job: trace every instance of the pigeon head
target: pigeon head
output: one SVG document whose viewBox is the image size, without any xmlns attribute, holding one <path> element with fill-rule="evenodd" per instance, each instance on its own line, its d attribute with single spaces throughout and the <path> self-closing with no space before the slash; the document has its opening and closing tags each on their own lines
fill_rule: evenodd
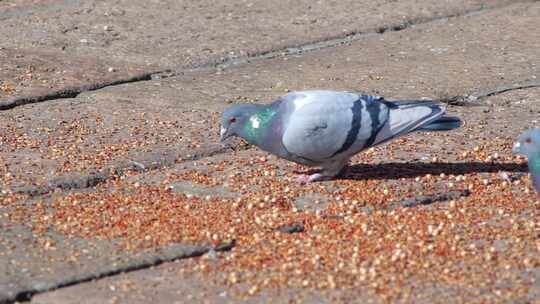
<svg viewBox="0 0 540 304">
<path fill-rule="evenodd" d="M 229 107 L 223 112 L 222 117 L 220 133 L 221 141 L 226 139 L 231 136 L 243 136 L 243 131 L 244 127 L 249 120 L 253 114 L 257 112 L 261 106 L 253 104 L 237 104 Z"/>
<path fill-rule="evenodd" d="M 525 131 L 519 136 L 517 140 L 514 144 L 512 149 L 513 153 L 526 156 L 530 158 L 534 157 L 540 153 L 540 128 L 533 128 Z"/>
</svg>

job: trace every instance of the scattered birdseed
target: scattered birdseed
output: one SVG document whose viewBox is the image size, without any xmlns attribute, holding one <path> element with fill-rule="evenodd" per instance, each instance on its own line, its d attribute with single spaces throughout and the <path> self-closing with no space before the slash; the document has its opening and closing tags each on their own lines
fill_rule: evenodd
<svg viewBox="0 0 540 304">
<path fill-rule="evenodd" d="M 429 133 L 409 137 L 354 157 L 342 180 L 305 185 L 291 184 L 292 170 L 305 171 L 303 167 L 270 157 L 257 150 L 238 150 L 210 160 L 197 160 L 197 167 L 125 172 L 90 190 L 78 193 L 60 193 L 32 204 L 20 204 L 25 197 L 6 193 L 1 195 L 0 204 L 11 209 L 3 216 L 32 228 L 41 247 L 51 250 L 57 246 L 52 239 L 44 238 L 45 232 L 52 230 L 66 236 L 120 240 L 124 249 L 136 252 L 143 249 L 175 243 L 208 243 L 215 246 L 210 258 L 190 259 L 191 271 L 201 272 L 209 280 L 227 287 L 236 294 L 254 295 L 268 288 L 358 289 L 373 292 L 387 302 L 393 302 L 422 288 L 458 286 L 467 298 L 479 285 L 486 294 L 499 295 L 484 302 L 503 302 L 527 297 L 532 281 L 528 271 L 540 267 L 540 247 L 537 196 L 532 190 L 529 175 L 523 174 L 511 181 L 527 167 L 510 155 L 512 138 L 497 138 L 485 146 L 467 136 L 480 136 L 477 130 L 464 128 L 449 135 Z M 97 135 L 88 124 L 93 119 L 96 125 L 104 125 L 104 119 L 84 118 L 79 125 L 72 121 L 61 124 L 55 132 L 64 131 L 66 142 L 51 143 L 51 155 L 67 161 L 61 171 L 104 167 L 116 157 L 124 157 L 132 146 L 151 147 L 146 138 L 152 136 L 148 128 L 127 127 L 134 135 L 133 141 L 109 146 L 101 142 L 96 149 L 105 152 L 82 153 L 77 149 L 76 139 Z M 17 128 L 1 135 L 1 142 L 10 142 L 9 150 L 43 145 L 28 133 Z M 398 163 L 399 155 L 411 155 L 430 148 L 432 140 L 440 141 L 448 153 L 434 162 L 431 156 L 420 162 Z M 232 197 L 222 196 L 218 193 L 188 194 L 174 191 L 168 186 L 187 181 L 202 188 L 219 187 L 226 183 Z M 299 210 L 294 205 L 295 199 L 316 193 L 328 201 L 314 212 Z M 140 125 L 181 130 L 182 123 L 153 123 L 149 113 L 136 120 Z M 164 144 L 182 139 L 194 147 L 205 142 L 185 135 L 176 135 L 158 139 Z M 0 162 L 0 175 L 4 186 L 18 177 Z M 432 198 L 429 204 L 391 204 L 419 197 Z M 275 227 L 294 227 L 301 224 L 303 233 L 278 233 Z M 218 247 L 233 244 L 229 252 L 221 252 Z M 508 172 L 508 180 L 499 176 L 499 171 Z M 496 152 L 499 156 L 485 160 Z M 143 178 L 133 182 L 130 177 Z M 145 182 L 156 178 L 157 183 Z"/>
</svg>

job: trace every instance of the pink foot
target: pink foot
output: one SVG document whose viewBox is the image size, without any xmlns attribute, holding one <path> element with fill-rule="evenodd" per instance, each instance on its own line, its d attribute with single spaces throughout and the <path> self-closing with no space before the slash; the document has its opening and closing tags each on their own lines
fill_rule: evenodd
<svg viewBox="0 0 540 304">
<path fill-rule="evenodd" d="M 331 177 L 325 176 L 319 173 L 314 173 L 316 174 L 308 175 L 301 175 L 297 177 L 296 181 L 301 184 L 307 184 L 316 181 L 328 180 L 332 178 Z"/>
<path fill-rule="evenodd" d="M 309 183 L 309 177 L 311 176 L 307 175 L 300 175 L 296 178 L 296 182 L 301 184 L 305 184 Z"/>
</svg>

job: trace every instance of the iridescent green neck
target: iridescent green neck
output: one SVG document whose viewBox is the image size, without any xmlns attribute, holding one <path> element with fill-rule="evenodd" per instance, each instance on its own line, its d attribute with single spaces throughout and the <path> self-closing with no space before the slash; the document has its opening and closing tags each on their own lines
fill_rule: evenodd
<svg viewBox="0 0 540 304">
<path fill-rule="evenodd" d="M 276 113 L 275 109 L 270 107 L 266 107 L 252 114 L 245 124 L 243 130 L 243 137 L 250 142 L 257 144 L 260 144 L 264 133 L 268 128 L 270 124 L 272 118 Z"/>
<path fill-rule="evenodd" d="M 540 153 L 538 153 L 533 156 L 531 156 L 528 160 L 528 164 L 529 170 L 531 173 L 533 172 L 537 173 L 540 172 Z"/>
</svg>

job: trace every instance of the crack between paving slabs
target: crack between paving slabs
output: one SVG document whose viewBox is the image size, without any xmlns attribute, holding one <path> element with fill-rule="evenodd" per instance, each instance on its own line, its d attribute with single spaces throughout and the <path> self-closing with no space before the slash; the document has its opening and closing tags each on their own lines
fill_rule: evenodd
<svg viewBox="0 0 540 304">
<path fill-rule="evenodd" d="M 230 251 L 236 244 L 235 239 L 228 242 L 222 243 L 216 246 L 205 245 L 197 246 L 187 246 L 179 244 L 163 248 L 157 254 L 147 253 L 146 256 L 129 265 L 92 274 L 81 275 L 78 277 L 71 278 L 65 281 L 40 288 L 25 290 L 19 292 L 10 299 L 0 299 L 0 304 L 7 303 L 13 303 L 19 301 L 28 301 L 36 294 L 55 290 L 60 288 L 67 287 L 94 280 L 100 279 L 134 271 L 141 270 L 182 259 L 197 257 L 201 256 L 210 252 L 221 252 Z"/>
<path fill-rule="evenodd" d="M 62 89 L 45 95 L 16 97 L 5 101 L 0 101 L 0 110 L 8 110 L 23 105 L 34 103 L 43 102 L 67 98 L 73 98 L 84 92 L 99 90 L 107 87 L 155 79 L 163 79 L 183 75 L 186 73 L 203 71 L 216 68 L 223 68 L 244 64 L 248 64 L 252 61 L 264 60 L 289 55 L 298 55 L 304 53 L 335 47 L 359 40 L 367 36 L 374 35 L 381 35 L 390 32 L 401 31 L 416 25 L 426 24 L 452 18 L 465 17 L 487 11 L 503 8 L 516 3 L 532 3 L 540 1 L 540 0 L 526 0 L 522 1 L 516 1 L 511 4 L 488 7 L 482 6 L 479 8 L 442 16 L 406 20 L 397 24 L 393 24 L 366 31 L 354 31 L 346 34 L 320 40 L 316 40 L 303 44 L 292 46 L 285 46 L 281 48 L 264 51 L 251 55 L 239 57 L 227 57 L 221 60 L 215 60 L 197 65 L 191 67 L 183 70 L 178 69 L 174 70 L 169 68 L 159 71 L 146 72 L 132 77 L 94 85 L 69 88 Z M 461 96 L 448 98 L 449 101 L 460 100 Z"/>
<path fill-rule="evenodd" d="M 422 206 L 427 206 L 438 202 L 442 202 L 454 200 L 458 199 L 462 197 L 467 197 L 472 193 L 467 189 L 464 190 L 448 191 L 439 192 L 431 195 L 421 195 L 407 199 L 395 202 L 390 202 L 388 207 L 380 209 L 387 211 L 391 211 L 397 208 L 410 208 Z M 345 218 L 344 216 L 336 215 L 324 215 L 323 218 L 333 220 L 341 220 Z M 374 208 L 370 206 L 366 206 L 359 208 L 364 212 L 371 214 L 374 210 Z"/>
<path fill-rule="evenodd" d="M 418 196 L 408 199 L 403 200 L 398 202 L 393 202 L 389 204 L 387 210 L 391 210 L 395 209 L 399 207 L 408 208 L 420 206 L 433 204 L 433 203 L 446 201 L 455 200 L 462 197 L 467 197 L 472 193 L 467 189 L 459 191 L 454 191 L 442 192 L 427 196 Z"/>
<path fill-rule="evenodd" d="M 23 186 L 13 189 L 14 193 L 27 195 L 31 198 L 47 194 L 57 189 L 67 190 L 84 189 L 94 187 L 106 181 L 115 176 L 122 176 L 127 171 L 135 171 L 141 173 L 160 169 L 166 166 L 185 162 L 196 161 L 210 157 L 226 153 L 232 150 L 240 150 L 232 143 L 222 144 L 216 147 L 211 147 L 207 150 L 195 151 L 183 157 L 178 158 L 174 155 L 165 156 L 160 155 L 158 160 L 151 158 L 143 161 L 125 160 L 123 164 L 109 167 L 102 170 L 76 176 L 61 176 L 48 182 L 47 185 L 39 186 Z M 249 146 L 241 146 L 241 149 L 249 149 Z"/>
<path fill-rule="evenodd" d="M 4 101 L 0 101 L 0 110 L 9 110 L 19 106 L 30 104 L 69 98 L 74 98 L 84 92 L 93 91 L 112 86 L 120 85 L 124 84 L 151 80 L 152 73 L 142 73 L 125 79 L 121 79 L 108 82 L 66 88 L 43 95 L 17 97 Z"/>
<path fill-rule="evenodd" d="M 285 47 L 278 49 L 261 52 L 252 56 L 227 58 L 220 62 L 208 63 L 204 67 L 212 67 L 225 68 L 234 65 L 246 64 L 254 61 L 270 59 L 282 56 L 295 55 L 316 51 L 328 48 L 336 47 L 360 40 L 368 36 L 377 35 L 381 35 L 390 32 L 395 32 L 404 30 L 417 25 L 427 24 L 439 21 L 455 18 L 471 16 L 483 12 L 503 8 L 518 3 L 533 3 L 540 0 L 527 0 L 523 1 L 517 1 L 511 4 L 488 7 L 482 6 L 479 8 L 442 16 L 437 16 L 407 20 L 401 22 L 396 24 L 392 24 L 365 31 L 353 31 L 346 34 L 313 41 L 308 43 L 295 46 Z"/>
<path fill-rule="evenodd" d="M 540 87 L 540 79 L 531 79 L 527 80 L 521 81 L 511 84 L 498 86 L 496 88 L 483 90 L 469 95 L 461 96 L 456 96 L 448 97 L 440 99 L 441 102 L 446 103 L 451 105 L 462 106 L 470 106 L 474 102 L 490 97 L 494 96 L 511 91 L 518 90 Z M 480 104 L 474 103 L 478 105 Z"/>
</svg>

